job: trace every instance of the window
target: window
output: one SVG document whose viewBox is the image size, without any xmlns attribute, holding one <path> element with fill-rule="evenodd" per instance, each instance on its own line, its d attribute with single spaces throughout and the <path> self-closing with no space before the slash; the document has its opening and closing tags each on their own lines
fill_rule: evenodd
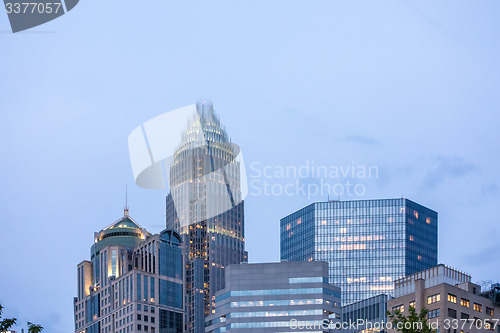
<svg viewBox="0 0 500 333">
<path fill-rule="evenodd" d="M 151 317 L 151 318 L 150 322 L 153 323 L 155 323 L 155 317 Z"/>
<path fill-rule="evenodd" d="M 494 309 L 492 308 L 486 307 L 486 313 L 490 316 L 494 316 Z"/>
<path fill-rule="evenodd" d="M 493 331 L 494 329 L 495 324 L 487 321 L 485 321 L 484 324 L 484 328 L 488 330 Z"/>
<path fill-rule="evenodd" d="M 415 308 L 415 301 L 413 301 L 409 303 L 409 307 L 411 308 Z"/>
<path fill-rule="evenodd" d="M 140 324 L 137 325 L 137 330 L 140 331 L 142 330 L 142 328 Z"/>
<path fill-rule="evenodd" d="M 397 305 L 399 306 L 394 306 L 392 309 L 393 312 L 397 312 L 402 313 L 404 312 L 404 305 Z"/>
<path fill-rule="evenodd" d="M 141 320 L 142 318 L 141 314 L 137 314 L 137 320 Z"/>
<path fill-rule="evenodd" d="M 482 312 L 482 305 L 477 303 L 474 303 L 474 311 L 481 312 Z"/>
<path fill-rule="evenodd" d="M 461 319 L 469 319 L 469 315 L 466 313 L 461 313 Z"/>
<path fill-rule="evenodd" d="M 432 304 L 440 301 L 440 294 L 433 294 L 435 295 L 428 296 L 427 300 L 427 304 Z"/>
<path fill-rule="evenodd" d="M 149 320 L 148 316 L 144 316 L 144 321 L 147 322 L 148 322 L 148 318 Z"/>
<path fill-rule="evenodd" d="M 449 308 L 448 309 L 448 317 L 455 318 L 457 318 L 457 311 L 453 309 Z"/>
<path fill-rule="evenodd" d="M 457 299 L 456 295 L 450 294 L 449 292 L 448 297 L 448 301 L 452 303 L 457 303 Z"/>
<path fill-rule="evenodd" d="M 470 303 L 469 300 L 462 298 L 461 301 L 461 305 L 468 308 L 470 307 Z"/>
<path fill-rule="evenodd" d="M 440 316 L 440 309 L 435 309 L 428 312 L 428 319 L 430 319 L 435 318 Z"/>
</svg>

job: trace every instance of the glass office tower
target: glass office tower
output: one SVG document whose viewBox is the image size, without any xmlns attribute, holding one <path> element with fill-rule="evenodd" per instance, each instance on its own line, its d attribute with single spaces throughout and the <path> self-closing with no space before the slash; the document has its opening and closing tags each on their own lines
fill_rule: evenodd
<svg viewBox="0 0 500 333">
<path fill-rule="evenodd" d="M 228 264 L 237 264 L 248 261 L 244 243 L 244 205 L 240 183 L 240 163 L 237 158 L 240 149 L 231 142 L 213 109 L 211 102 L 202 100 L 197 103 L 196 111 L 183 134 L 170 166 L 170 193 L 166 199 L 166 227 L 179 230 L 185 245 L 186 271 L 186 296 L 188 333 L 204 333 L 204 318 L 214 312 L 216 292 L 225 287 L 224 270 Z"/>
<path fill-rule="evenodd" d="M 437 247 L 438 213 L 405 198 L 393 199 L 350 201 L 331 201 L 314 203 L 282 219 L 280 224 L 281 246 L 281 259 L 291 261 L 327 261 L 329 265 L 329 273 L 330 283 L 340 286 L 342 290 L 342 306 L 347 305 L 380 294 L 393 295 L 394 281 L 399 278 L 437 265 Z"/>
</svg>

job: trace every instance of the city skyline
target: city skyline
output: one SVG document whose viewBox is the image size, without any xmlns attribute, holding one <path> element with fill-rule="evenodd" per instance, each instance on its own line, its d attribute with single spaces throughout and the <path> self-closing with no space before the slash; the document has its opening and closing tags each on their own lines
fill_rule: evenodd
<svg viewBox="0 0 500 333">
<path fill-rule="evenodd" d="M 122 214 L 126 183 L 132 215 L 153 234 L 165 228 L 165 191 L 144 190 L 135 186 L 128 155 L 127 137 L 134 128 L 160 114 L 193 102 L 200 96 L 211 96 L 233 139 L 244 148 L 249 180 L 261 179 L 248 166 L 301 166 L 312 160 L 317 165 L 377 165 L 379 177 L 361 180 L 367 191 L 359 199 L 407 197 L 440 212 L 439 261 L 468 272 L 477 280 L 498 280 L 500 269 L 491 263 L 500 260 L 496 242 L 500 231 L 495 210 L 500 198 L 500 177 L 496 167 L 500 160 L 496 148 L 500 102 L 498 98 L 500 41 L 497 37 L 500 3 L 492 1 L 469 3 L 450 1 L 374 1 L 366 2 L 304 1 L 236 2 L 222 0 L 214 4 L 196 0 L 192 3 L 151 2 L 155 9 L 147 14 L 133 2 L 100 2 L 89 0 L 69 14 L 23 34 L 0 34 L 1 60 L 0 120 L 3 125 L 0 150 L 2 182 L 0 220 L 0 258 L 8 273 L 0 275 L 0 301 L 5 307 L 5 315 L 42 323 L 48 332 L 65 333 L 73 329 L 72 297 L 77 293 L 75 264 L 87 256 L 93 233 Z M 246 245 L 250 262 L 279 261 L 279 219 L 314 201 L 327 201 L 327 195 L 305 196 L 299 193 L 295 196 L 248 196 L 245 201 Z M 318 178 L 300 176 L 298 184 L 321 184 Z M 286 185 L 295 179 L 270 179 L 272 183 Z M 10 30 L 7 20 L 0 20 L 0 31 Z M 59 293 L 50 291 L 55 276 Z"/>
</svg>

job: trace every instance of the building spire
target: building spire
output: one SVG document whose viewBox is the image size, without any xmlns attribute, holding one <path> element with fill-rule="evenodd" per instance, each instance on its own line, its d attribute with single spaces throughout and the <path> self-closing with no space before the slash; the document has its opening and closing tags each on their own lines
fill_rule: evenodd
<svg viewBox="0 0 500 333">
<path fill-rule="evenodd" d="M 126 184 L 125 203 L 124 212 L 124 216 L 127 217 L 129 216 L 128 199 L 128 189 L 127 184 Z"/>
</svg>

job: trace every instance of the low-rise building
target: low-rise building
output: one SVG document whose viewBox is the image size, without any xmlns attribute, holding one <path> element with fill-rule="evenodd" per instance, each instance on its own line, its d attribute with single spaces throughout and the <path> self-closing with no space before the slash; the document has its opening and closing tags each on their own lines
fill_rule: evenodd
<svg viewBox="0 0 500 333">
<path fill-rule="evenodd" d="M 418 314 L 425 307 L 428 311 L 428 321 L 432 328 L 441 333 L 464 333 L 496 331 L 500 332 L 498 322 L 500 306 L 487 297 L 482 296 L 480 286 L 471 282 L 471 276 L 459 271 L 440 264 L 440 265 L 400 279 L 395 282 L 395 298 L 388 301 L 388 310 L 394 313 L 398 311 L 405 315 L 409 315 L 409 308 L 414 307 Z M 396 332 L 394 328 L 388 332 Z"/>
<path fill-rule="evenodd" d="M 346 326 L 342 329 L 342 333 L 355 333 L 362 332 L 364 333 L 385 332 L 385 323 L 387 323 L 387 303 L 391 296 L 381 294 L 342 307 L 342 322 Z"/>
<path fill-rule="evenodd" d="M 254 332 L 258 333 L 273 332 L 330 332 L 330 328 L 335 322 L 339 322 L 340 314 L 340 288 L 328 283 L 328 264 L 324 262 L 282 262 L 278 263 L 248 264 L 230 265 L 225 270 L 226 286 L 216 294 L 215 312 L 206 319 L 206 333 L 234 332 Z"/>
</svg>

